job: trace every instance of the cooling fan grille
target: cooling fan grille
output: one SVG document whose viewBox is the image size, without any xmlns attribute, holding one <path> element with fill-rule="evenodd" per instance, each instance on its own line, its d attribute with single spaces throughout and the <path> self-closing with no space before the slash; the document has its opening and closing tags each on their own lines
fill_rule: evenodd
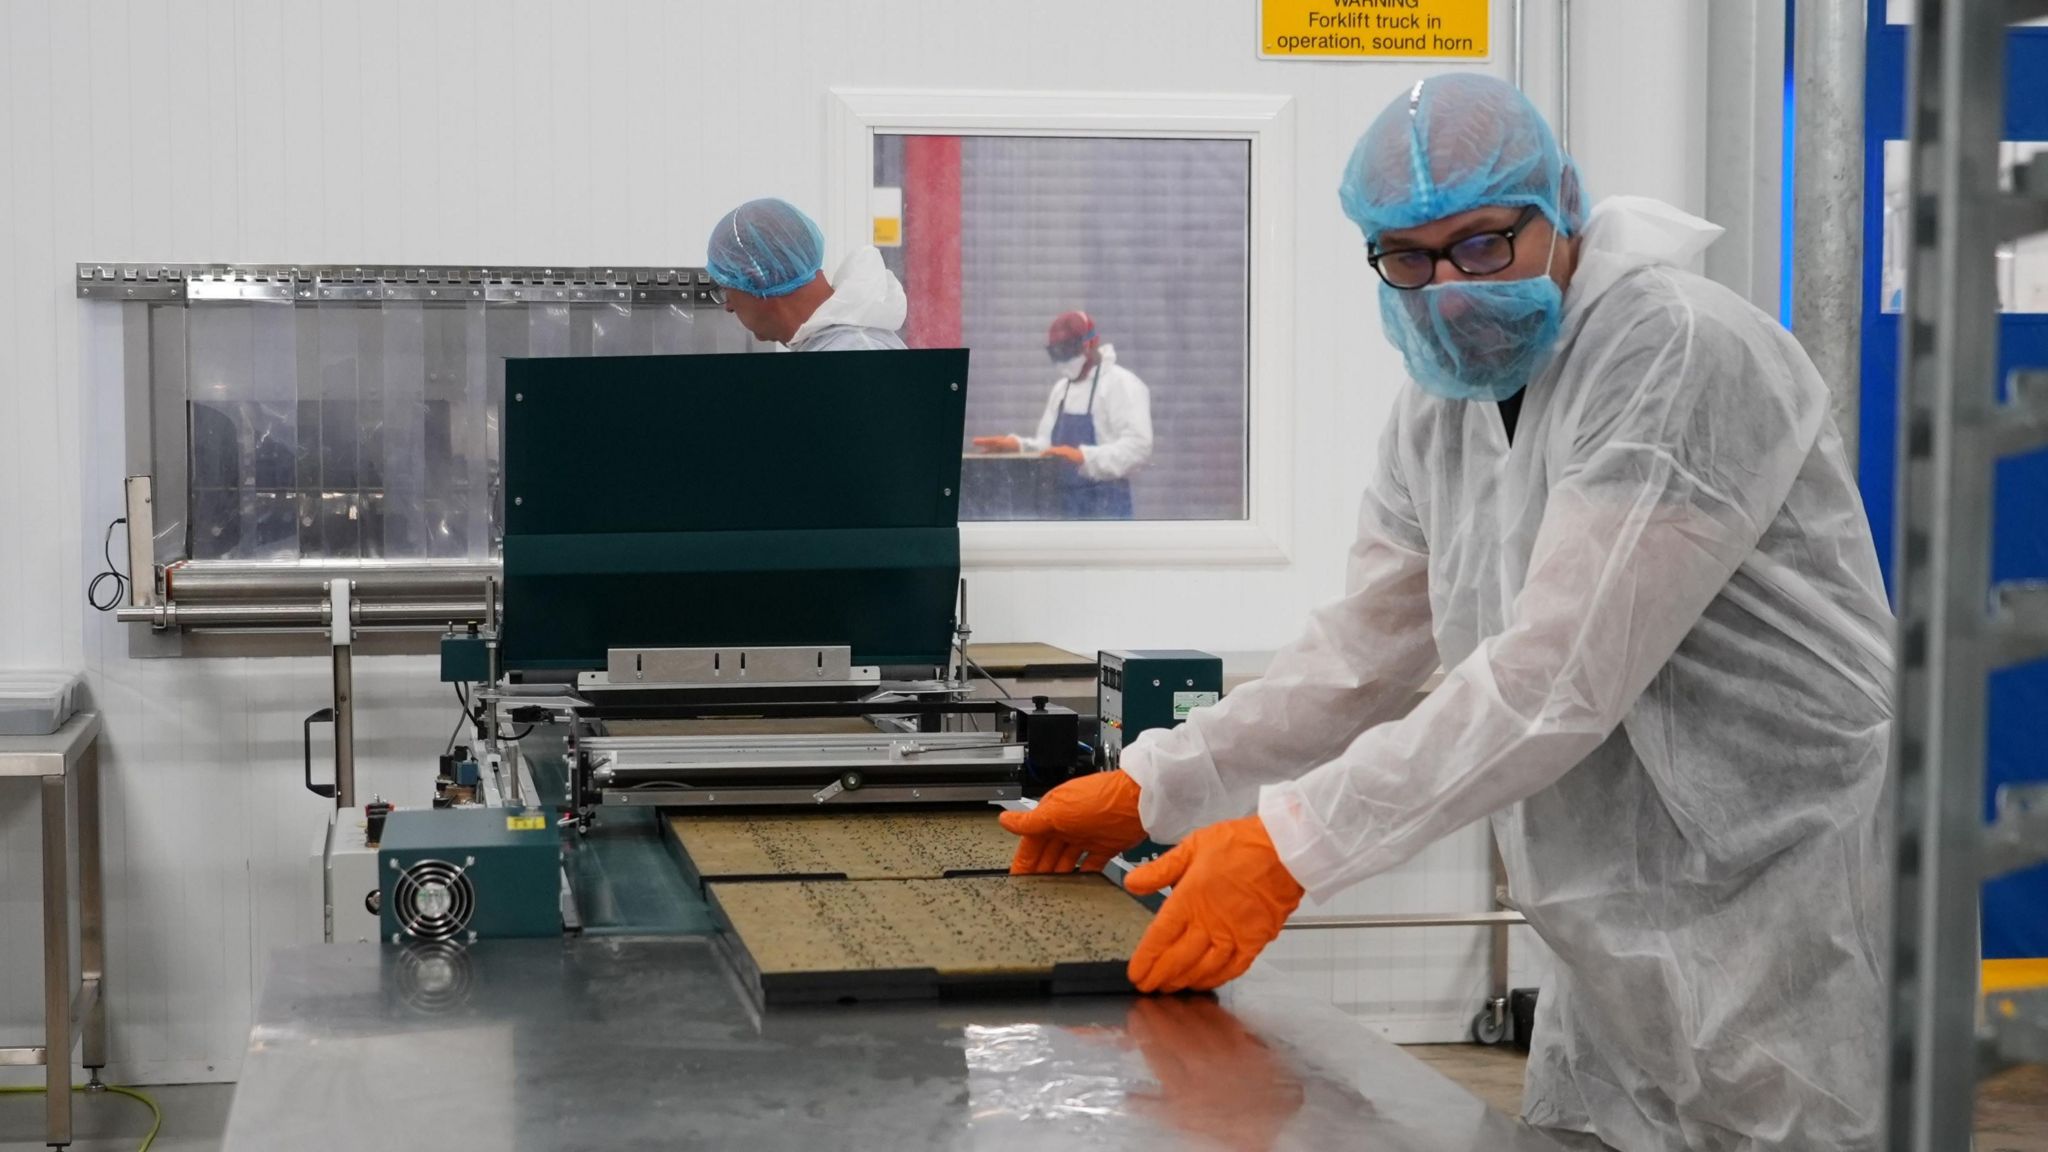
<svg viewBox="0 0 2048 1152">
<path fill-rule="evenodd" d="M 467 931 L 476 910 L 476 896 L 474 886 L 464 867 L 436 859 L 423 859 L 415 862 L 401 871 L 395 884 L 393 913 L 400 930 L 405 936 L 420 940 L 441 941 L 454 939 Z"/>
</svg>

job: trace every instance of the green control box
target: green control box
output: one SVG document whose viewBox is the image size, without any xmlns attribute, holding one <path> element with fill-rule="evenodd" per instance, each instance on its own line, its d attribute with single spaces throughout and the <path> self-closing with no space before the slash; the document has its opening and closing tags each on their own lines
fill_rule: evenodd
<svg viewBox="0 0 2048 1152">
<path fill-rule="evenodd" d="M 545 811 L 490 807 L 393 811 L 386 821 L 378 854 L 382 938 L 388 942 L 437 941 L 468 942 L 480 938 L 547 937 L 561 933 L 560 835 Z"/>
<path fill-rule="evenodd" d="M 1145 650 L 1137 651 L 1103 651 L 1098 654 L 1098 710 L 1101 722 L 1100 740 L 1105 769 L 1118 769 L 1123 749 L 1147 731 L 1175 727 L 1185 722 L 1192 710 L 1217 703 L 1222 693 L 1222 663 L 1219 657 L 1193 650 Z M 1123 855 L 1124 860 L 1134 865 L 1156 857 L 1171 847 L 1148 839 Z"/>
<path fill-rule="evenodd" d="M 443 635 L 440 642 L 440 678 L 443 683 L 487 683 L 490 679 L 489 639 L 476 633 L 449 633 Z"/>
<path fill-rule="evenodd" d="M 1195 708 L 1216 704 L 1222 694 L 1222 661 L 1214 655 L 1190 650 L 1101 651 L 1098 658 L 1098 702 L 1104 767 L 1117 768 L 1123 749 L 1148 730 L 1179 726 Z"/>
</svg>

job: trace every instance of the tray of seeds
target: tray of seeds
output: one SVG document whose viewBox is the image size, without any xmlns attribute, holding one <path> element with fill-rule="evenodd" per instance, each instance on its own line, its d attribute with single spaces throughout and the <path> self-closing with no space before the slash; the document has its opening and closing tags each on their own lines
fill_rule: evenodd
<svg viewBox="0 0 2048 1152">
<path fill-rule="evenodd" d="M 981 805 L 969 809 L 854 813 L 809 811 L 750 813 L 671 812 L 665 816 L 669 836 L 694 884 L 770 879 L 936 879 L 949 876 L 1006 874 L 1019 841 L 999 826 L 993 806 Z"/>
<path fill-rule="evenodd" d="M 977 996 L 1130 993 L 1126 964 L 1153 917 L 1147 908 L 1100 874 L 967 876 L 938 879 L 711 882 L 707 894 L 723 929 L 721 941 L 742 981 L 760 1005 Z"/>
</svg>

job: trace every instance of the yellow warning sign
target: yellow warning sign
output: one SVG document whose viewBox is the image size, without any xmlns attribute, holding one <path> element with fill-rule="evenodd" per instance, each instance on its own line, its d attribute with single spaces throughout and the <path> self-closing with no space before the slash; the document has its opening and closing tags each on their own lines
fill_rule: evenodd
<svg viewBox="0 0 2048 1152">
<path fill-rule="evenodd" d="M 1484 60 L 1489 56 L 1491 0 L 1261 0 L 1261 58 L 1278 59 Z"/>
<path fill-rule="evenodd" d="M 530 815 L 510 815 L 506 817 L 506 826 L 509 831 L 531 831 L 544 830 L 548 827 L 547 817 L 543 814 L 534 814 Z"/>
<path fill-rule="evenodd" d="M 904 196 L 901 187 L 875 187 L 870 192 L 870 213 L 873 225 L 872 242 L 876 247 L 901 247 L 903 242 Z"/>
</svg>

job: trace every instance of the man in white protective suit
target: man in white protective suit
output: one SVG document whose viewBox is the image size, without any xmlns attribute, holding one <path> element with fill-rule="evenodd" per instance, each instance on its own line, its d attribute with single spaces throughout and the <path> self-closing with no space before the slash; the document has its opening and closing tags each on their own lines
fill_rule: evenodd
<svg viewBox="0 0 2048 1152">
<path fill-rule="evenodd" d="M 1132 891 L 1173 890 L 1130 964 L 1132 981 L 1145 992 L 1215 987 L 1243 973 L 1307 892 L 1321 899 L 1399 863 L 1473 819 L 1491 816 L 1518 905 L 1561 962 L 1540 996 L 1524 1104 L 1527 1121 L 1626 1151 L 1874 1149 L 1882 1123 L 1882 953 L 1887 937 L 1892 624 L 1868 526 L 1820 376 L 1789 333 L 1730 291 L 1682 269 L 1720 230 L 1658 202 L 1620 197 L 1586 210 L 1578 172 L 1529 101 L 1503 81 L 1463 72 L 1422 81 L 1381 113 L 1356 146 L 1339 191 L 1380 278 L 1380 315 L 1411 376 L 1382 437 L 1341 600 L 1319 610 L 1265 675 L 1173 731 L 1149 733 L 1125 753 L 1121 769 L 1071 781 L 1003 823 L 1021 837 L 1013 872 L 1093 869 L 1146 836 L 1178 847 L 1127 878 Z M 1439 666 L 1446 677 L 1413 711 L 1401 711 Z"/>
<path fill-rule="evenodd" d="M 715 284 L 714 297 L 756 339 L 799 352 L 901 350 L 906 346 L 898 334 L 908 315 L 904 289 L 873 246 L 859 247 L 843 262 L 829 281 L 823 273 L 824 239 L 812 218 L 784 200 L 770 198 L 748 201 L 720 218 L 707 243 L 706 272 Z"/>
</svg>

